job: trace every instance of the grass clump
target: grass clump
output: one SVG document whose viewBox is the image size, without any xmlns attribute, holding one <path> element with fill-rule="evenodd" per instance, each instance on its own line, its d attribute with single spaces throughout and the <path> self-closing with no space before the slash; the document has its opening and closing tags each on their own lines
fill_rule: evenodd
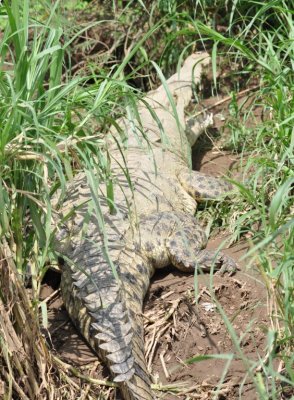
<svg viewBox="0 0 294 400">
<path fill-rule="evenodd" d="M 293 12 L 294 2 L 271 1 L 266 4 L 248 1 L 246 15 L 240 2 L 235 2 L 236 8 L 232 11 L 227 33 L 223 34 L 199 23 L 195 23 L 195 28 L 214 41 L 213 56 L 220 52 L 243 65 L 242 74 L 246 74 L 259 83 L 260 88 L 252 93 L 250 105 L 246 107 L 246 102 L 238 103 L 236 97 L 232 96 L 230 117 L 227 124 L 231 131 L 230 148 L 242 154 L 243 182 L 235 182 L 240 194 L 231 207 L 219 208 L 218 217 L 231 221 L 231 228 L 235 239 L 246 233 L 251 235 L 252 246 L 247 255 L 251 267 L 255 262 L 266 284 L 269 300 L 269 311 L 272 325 L 269 327 L 267 357 L 258 364 L 255 384 L 260 399 L 281 399 L 283 386 L 294 387 L 293 364 L 294 270 L 293 266 L 294 232 L 293 210 L 294 160 L 293 154 L 294 138 L 293 122 L 294 102 L 294 75 L 293 70 L 294 50 L 293 33 L 294 29 Z M 247 120 L 256 121 L 254 111 L 258 108 L 262 110 L 263 118 L 258 120 L 251 129 L 247 128 Z M 213 64 L 217 65 L 217 60 L 214 56 Z"/>
<path fill-rule="evenodd" d="M 62 196 L 66 183 L 80 168 L 108 180 L 107 155 L 104 138 L 105 132 L 127 106 L 131 113 L 135 103 L 134 94 L 123 78 L 123 68 L 137 49 L 131 49 L 129 57 L 111 71 L 103 71 L 90 77 L 93 84 L 89 85 L 89 77 L 69 77 L 65 68 L 65 57 L 71 41 L 65 41 L 58 17 L 58 1 L 51 9 L 46 21 L 41 22 L 31 17 L 29 0 L 3 1 L 0 14 L 1 24 L 5 29 L 1 32 L 0 53 L 0 254 L 1 259 L 0 294 L 0 339 L 1 343 L 0 364 L 0 386 L 6 399 L 13 399 L 16 393 L 22 399 L 75 397 L 82 391 L 62 369 L 48 351 L 41 329 L 47 326 L 46 303 L 40 303 L 39 298 L 42 279 L 48 268 L 48 262 L 52 257 L 53 223 L 55 216 L 51 206 L 52 195 L 58 188 Z M 28 292 L 24 289 L 24 282 L 32 288 Z M 39 321 L 39 308 L 42 315 L 42 325 Z"/>
</svg>

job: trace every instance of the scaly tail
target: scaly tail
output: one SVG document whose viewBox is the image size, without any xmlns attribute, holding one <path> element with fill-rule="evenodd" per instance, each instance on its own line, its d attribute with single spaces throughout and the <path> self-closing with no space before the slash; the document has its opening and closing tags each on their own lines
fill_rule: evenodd
<svg viewBox="0 0 294 400">
<path fill-rule="evenodd" d="M 120 388 L 125 400 L 149 400 L 153 399 L 150 383 L 150 379 L 147 371 L 144 353 L 144 346 L 143 323 L 141 314 L 143 299 L 149 285 L 149 279 L 148 266 L 144 260 L 132 250 L 109 250 L 113 262 L 118 265 L 117 271 L 120 279 L 116 280 L 109 264 L 105 259 L 103 252 L 85 240 L 79 245 L 75 247 L 70 257 L 73 263 L 71 267 L 66 263 L 63 268 L 61 288 L 65 305 L 72 320 L 97 354 L 108 366 Z"/>
</svg>

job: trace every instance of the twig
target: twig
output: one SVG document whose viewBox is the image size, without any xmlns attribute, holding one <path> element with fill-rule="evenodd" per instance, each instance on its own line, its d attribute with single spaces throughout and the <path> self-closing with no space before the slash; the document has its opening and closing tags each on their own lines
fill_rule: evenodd
<svg viewBox="0 0 294 400">
<path fill-rule="evenodd" d="M 76 390 L 80 390 L 80 386 L 70 378 L 67 374 L 67 372 L 66 372 L 61 369 L 60 368 L 60 373 L 65 381 L 70 385 L 73 386 Z"/>
<path fill-rule="evenodd" d="M 84 357 L 85 356 L 79 357 L 75 357 L 75 360 L 78 362 L 82 362 L 86 365 L 81 365 L 79 366 L 80 370 L 88 369 L 89 368 L 89 364 L 93 363 L 93 364 L 97 362 L 100 364 L 100 362 L 101 361 L 97 360 L 97 356 L 93 355 L 94 356 Z"/>
<path fill-rule="evenodd" d="M 88 384 L 83 393 L 79 398 L 78 400 L 85 400 L 87 396 L 89 393 L 91 387 L 91 383 L 88 383 Z M 96 369 L 99 364 L 99 361 L 96 361 L 93 366 L 90 372 L 91 376 L 94 373 Z"/>
<path fill-rule="evenodd" d="M 158 314 L 156 319 L 153 319 L 149 317 L 145 314 L 143 314 L 143 317 L 147 319 L 150 324 L 156 324 L 156 326 L 164 325 L 162 324 L 165 322 L 173 315 L 182 299 L 180 298 L 177 299 L 169 302 L 170 303 L 173 305 L 171 307 L 165 315 L 160 319 L 158 318 Z"/>
<path fill-rule="evenodd" d="M 166 352 L 166 349 L 165 351 L 161 353 L 159 357 L 160 357 L 160 359 L 164 373 L 166 378 L 169 379 L 170 377 L 168 370 L 167 370 L 164 358 L 164 356 Z"/>
<path fill-rule="evenodd" d="M 70 372 L 77 377 L 89 383 L 95 384 L 96 385 L 117 388 L 118 386 L 119 385 L 114 382 L 110 381 L 91 378 L 91 377 L 80 373 L 77 369 L 61 360 L 57 357 L 54 355 L 52 355 L 53 360 L 62 368 L 67 372 Z"/>
<path fill-rule="evenodd" d="M 16 381 L 13 375 L 9 376 L 7 372 L 5 371 L 4 370 L 4 375 L 7 381 L 10 379 L 11 379 L 13 386 L 15 390 L 18 394 L 20 398 L 20 399 L 25 400 L 29 400 L 29 398 L 23 391 Z"/>
<path fill-rule="evenodd" d="M 151 369 L 151 366 L 154 356 L 157 344 L 160 338 L 165 331 L 170 327 L 171 323 L 169 323 L 160 330 L 158 332 L 154 341 L 148 362 L 148 371 L 152 370 Z"/>
<path fill-rule="evenodd" d="M 46 299 L 42 300 L 38 306 L 39 308 L 41 307 L 41 303 L 46 303 L 46 304 L 52 300 L 60 291 L 60 288 L 56 290 L 47 297 Z"/>
<path fill-rule="evenodd" d="M 145 319 L 152 324 L 155 322 L 152 318 L 148 317 L 146 313 L 145 313 L 143 314 L 142 315 L 143 319 Z"/>
<path fill-rule="evenodd" d="M 232 96 L 228 96 L 224 98 L 213 104 L 209 106 L 189 117 L 189 120 L 194 118 L 222 104 L 231 100 L 232 98 Z M 258 90 L 256 89 L 260 88 L 260 85 L 256 85 L 249 88 L 243 90 L 236 94 L 236 97 L 239 98 L 251 91 Z"/>
<path fill-rule="evenodd" d="M 177 308 L 179 304 L 182 300 L 181 298 L 177 298 L 179 299 L 169 302 L 172 303 L 172 306 L 167 313 L 164 318 L 164 321 L 166 321 L 173 315 Z"/>
<path fill-rule="evenodd" d="M 175 382 L 177 383 L 167 384 L 169 385 L 155 384 L 151 384 L 151 389 L 154 390 L 166 392 L 172 392 L 176 393 L 181 392 L 186 384 L 188 384 L 188 382 Z"/>
<path fill-rule="evenodd" d="M 147 349 L 145 353 L 145 358 L 147 359 L 152 348 L 154 340 L 155 340 L 156 332 L 156 326 L 154 326 L 153 332 L 150 342 L 150 344 L 149 344 Z"/>
<path fill-rule="evenodd" d="M 50 336 L 52 337 L 52 335 L 62 327 L 68 323 L 69 322 L 69 318 L 68 318 L 60 324 L 54 329 L 50 332 Z"/>
<path fill-rule="evenodd" d="M 254 371 L 255 374 L 261 372 L 265 365 L 267 365 L 268 362 L 270 357 L 271 352 L 269 350 L 263 358 L 262 361 L 259 366 L 256 367 Z"/>
<path fill-rule="evenodd" d="M 200 291 L 197 296 L 198 297 L 194 299 L 192 303 L 192 305 L 194 305 L 198 306 L 198 304 L 203 295 L 204 294 L 205 294 L 209 297 L 211 297 L 211 295 L 206 286 L 204 286 Z"/>
<path fill-rule="evenodd" d="M 165 299 L 171 295 L 171 294 L 176 293 L 172 290 L 166 293 L 161 296 L 161 299 Z"/>
</svg>

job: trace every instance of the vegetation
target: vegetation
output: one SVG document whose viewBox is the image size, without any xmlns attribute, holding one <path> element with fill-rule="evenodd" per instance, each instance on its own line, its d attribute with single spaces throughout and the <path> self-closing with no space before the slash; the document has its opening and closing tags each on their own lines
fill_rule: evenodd
<svg viewBox="0 0 294 400">
<path fill-rule="evenodd" d="M 118 36 L 111 39 L 114 50 L 99 61 L 99 71 L 91 56 L 86 69 L 72 69 L 71 58 L 72 45 L 85 47 L 87 43 L 83 35 L 87 28 L 83 26 L 73 32 L 64 20 L 64 13 L 87 9 L 103 2 L 69 1 L 63 10 L 56 1 L 54 6 L 21 0 L 4 0 L 0 5 L 0 168 L 0 339 L 1 346 L 0 371 L 0 397 L 28 399 L 39 398 L 74 398 L 79 389 L 62 363 L 51 354 L 41 331 L 47 325 L 46 303 L 39 300 L 42 279 L 54 259 L 52 250 L 54 210 L 51 204 L 52 196 L 59 190 L 61 201 L 66 182 L 80 169 L 86 170 L 90 178 L 95 174 L 108 181 L 110 204 L 112 200 L 112 184 L 105 135 L 126 108 L 132 118 L 136 118 L 135 104 L 140 92 L 153 87 L 159 81 L 149 60 L 157 61 L 166 76 L 177 67 L 178 61 L 195 49 L 207 48 L 212 50 L 213 92 L 219 89 L 217 75 L 219 56 L 238 63 L 240 76 L 246 82 L 258 82 L 258 89 L 251 93 L 250 107 L 236 101 L 236 92 L 231 92 L 230 119 L 226 122 L 232 134 L 226 146 L 241 154 L 244 182 L 234 182 L 239 189 L 239 195 L 230 208 L 220 207 L 208 210 L 223 221 L 233 221 L 230 226 L 234 241 L 249 232 L 253 245 L 247 257 L 257 264 L 268 290 L 271 325 L 268 335 L 267 357 L 254 364 L 247 360 L 260 399 L 280 399 L 281 384 L 293 385 L 294 271 L 294 229 L 293 208 L 294 162 L 293 155 L 294 141 L 293 118 L 294 112 L 294 42 L 293 1 L 274 0 L 266 2 L 250 1 L 183 0 L 113 1 L 105 5 L 105 14 L 120 27 Z M 256 105 L 263 110 L 264 120 L 249 129 L 246 122 L 253 118 Z M 234 331 L 224 316 L 234 342 L 238 346 Z M 102 18 L 90 26 L 99 28 Z M 136 28 L 139 20 L 143 30 L 138 32 Z M 124 26 L 130 26 L 129 33 L 124 30 Z"/>
</svg>

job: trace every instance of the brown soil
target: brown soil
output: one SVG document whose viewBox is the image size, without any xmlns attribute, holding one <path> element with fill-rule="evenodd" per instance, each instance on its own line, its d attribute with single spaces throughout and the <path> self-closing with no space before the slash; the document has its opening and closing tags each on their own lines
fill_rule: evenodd
<svg viewBox="0 0 294 400">
<path fill-rule="evenodd" d="M 165 383 L 186 381 L 185 388 L 195 388 L 189 395 L 196 394 L 202 399 L 212 399 L 215 387 L 220 381 L 227 363 L 229 367 L 221 386 L 221 398 L 228 399 L 237 399 L 240 388 L 240 384 L 244 384 L 242 391 L 242 399 L 256 399 L 255 393 L 250 381 L 246 376 L 247 367 L 240 359 L 219 309 L 215 305 L 213 295 L 226 315 L 240 342 L 240 346 L 246 357 L 256 360 L 258 354 L 262 357 L 263 350 L 265 345 L 264 332 L 267 323 L 264 305 L 266 292 L 262 284 L 252 276 L 246 274 L 243 263 L 239 263 L 243 269 L 233 277 L 214 276 L 212 284 L 209 276 L 198 276 L 198 305 L 194 299 L 194 281 L 193 276 L 182 276 L 176 271 L 170 271 L 154 278 L 146 304 L 145 313 L 163 317 L 172 307 L 176 307 L 172 316 L 165 325 L 169 325 L 167 329 L 159 338 L 152 366 L 152 373 L 159 376 L 159 381 Z M 225 253 L 231 255 L 237 260 L 246 250 L 246 245 L 239 244 L 230 249 L 226 249 Z M 199 356 L 225 354 L 234 353 L 234 358 L 231 362 L 221 359 L 214 359 L 202 360 Z M 214 249 L 221 243 L 222 239 L 218 238 L 210 242 L 209 247 Z M 200 360 L 188 366 L 184 364 L 184 361 L 198 356 Z M 181 396 L 169 395 L 166 399 L 187 398 L 185 395 Z M 147 341 L 148 345 L 153 330 L 151 325 Z M 164 374 L 164 362 L 170 378 Z"/>
<path fill-rule="evenodd" d="M 174 384 L 174 392 L 159 391 L 157 397 L 167 399 L 239 399 L 253 400 L 258 399 L 246 364 L 242 359 L 238 350 L 239 345 L 246 358 L 256 361 L 264 356 L 266 331 L 269 323 L 266 310 L 266 290 L 254 267 L 246 268 L 247 261 L 239 260 L 246 253 L 248 246 L 245 241 L 228 248 L 223 247 L 223 251 L 232 257 L 239 263 L 240 269 L 233 277 L 214 275 L 197 275 L 198 289 L 195 297 L 194 286 L 195 276 L 182 274 L 171 267 L 156 274 L 153 279 L 145 303 L 144 311 L 145 319 L 145 340 L 147 360 L 154 382 L 166 385 Z M 48 339 L 59 357 L 68 364 L 79 366 L 83 374 L 89 374 L 96 378 L 108 379 L 108 371 L 98 362 L 95 355 L 74 328 L 64 308 L 58 291 L 50 302 L 48 311 L 49 325 Z M 222 151 L 209 140 L 202 146 L 198 146 L 194 153 L 194 167 L 209 174 L 218 176 L 224 174 L 236 164 L 237 156 Z M 58 276 L 51 271 L 43 288 L 42 295 L 45 299 L 58 289 Z M 228 233 L 224 232 L 212 235 L 207 247 L 217 249 L 229 237 Z M 91 388 L 96 395 L 103 392 L 106 398 L 113 399 L 120 398 L 114 389 L 95 386 Z M 187 360 L 198 356 L 194 363 L 188 364 Z M 222 355 L 232 355 L 232 360 L 224 359 Z M 217 358 L 200 359 L 215 354 Z M 235 339 L 227 330 L 234 330 Z M 223 311 L 228 322 L 224 323 Z M 214 397 L 215 390 L 219 391 L 218 396 Z M 223 122 L 217 122 L 218 129 Z M 205 102 L 209 105 L 212 100 Z"/>
</svg>

